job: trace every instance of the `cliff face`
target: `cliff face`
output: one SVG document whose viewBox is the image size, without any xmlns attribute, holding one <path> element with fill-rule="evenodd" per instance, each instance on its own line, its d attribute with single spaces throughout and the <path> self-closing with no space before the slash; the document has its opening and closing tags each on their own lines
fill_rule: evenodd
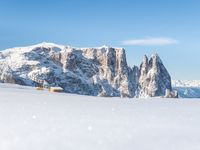
<svg viewBox="0 0 200 150">
<path fill-rule="evenodd" d="M 87 95 L 102 96 L 140 97 L 155 96 L 163 96 L 166 89 L 171 90 L 171 79 L 168 73 L 159 57 L 155 54 L 148 62 L 148 58 L 145 55 L 143 62 L 139 68 L 135 66 L 132 68 L 128 67 L 126 60 L 125 50 L 121 48 L 113 48 L 104 46 L 97 48 L 74 48 L 48 43 L 42 43 L 34 46 L 4 50 L 0 54 L 0 81 L 3 82 L 14 83 L 32 86 L 60 86 L 67 92 Z"/>
<path fill-rule="evenodd" d="M 165 95 L 165 93 L 167 89 L 171 91 L 172 90 L 171 85 L 171 78 L 168 72 L 164 66 L 161 60 L 157 54 L 156 54 L 152 56 L 148 62 L 148 58 L 145 56 L 143 61 L 140 67 L 139 87 L 140 89 L 140 97 L 151 97 Z"/>
</svg>

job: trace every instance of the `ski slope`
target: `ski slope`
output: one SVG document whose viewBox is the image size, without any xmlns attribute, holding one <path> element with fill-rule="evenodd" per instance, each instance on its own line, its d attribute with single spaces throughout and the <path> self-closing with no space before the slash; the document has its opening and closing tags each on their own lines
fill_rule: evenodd
<svg viewBox="0 0 200 150">
<path fill-rule="evenodd" d="M 160 99 L 156 98 L 152 99 L 129 99 L 92 97 L 60 93 L 50 93 L 47 91 L 38 91 L 31 87 L 25 87 L 16 85 L 0 84 L 0 150 L 135 150 L 200 150 L 200 116 L 200 99 Z"/>
</svg>

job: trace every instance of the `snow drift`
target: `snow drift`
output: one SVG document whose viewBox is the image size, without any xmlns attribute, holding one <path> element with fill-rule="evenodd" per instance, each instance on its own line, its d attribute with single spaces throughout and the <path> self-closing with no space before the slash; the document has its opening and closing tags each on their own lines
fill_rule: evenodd
<svg viewBox="0 0 200 150">
<path fill-rule="evenodd" d="M 161 150 L 200 150 L 200 145 L 199 141 L 200 137 L 200 119 L 199 115 L 200 111 L 200 100 L 194 100 L 170 99 L 166 100 L 157 98 L 143 99 L 133 99 L 108 98 L 88 96 L 82 96 L 74 94 L 52 93 L 45 91 L 38 91 L 31 87 L 26 87 L 18 85 L 0 84 L 0 149 L 3 150 L 86 150 Z"/>
</svg>

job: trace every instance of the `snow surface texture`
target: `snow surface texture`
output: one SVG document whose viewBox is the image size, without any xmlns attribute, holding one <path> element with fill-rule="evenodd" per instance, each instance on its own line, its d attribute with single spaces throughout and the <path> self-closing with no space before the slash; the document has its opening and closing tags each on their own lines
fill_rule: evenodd
<svg viewBox="0 0 200 150">
<path fill-rule="evenodd" d="M 87 95 L 110 97 L 145 97 L 164 96 L 166 89 L 171 90 L 171 78 L 158 55 L 153 55 L 149 62 L 146 56 L 140 68 L 136 67 L 131 68 L 127 65 L 125 51 L 123 48 L 114 48 L 105 46 L 96 48 L 73 48 L 69 46 L 58 45 L 50 43 L 41 43 L 41 44 L 25 47 L 9 49 L 0 52 L 0 82 L 7 83 L 12 83 L 31 86 L 43 86 L 47 87 L 52 86 L 59 86 L 63 88 L 65 92 Z"/>
<path fill-rule="evenodd" d="M 0 149 L 3 150 L 135 150 L 200 150 L 200 145 L 199 141 L 200 137 L 200 100 L 195 100 L 167 99 L 160 99 L 156 98 L 148 99 L 129 99 L 93 97 L 68 94 L 64 93 L 50 93 L 47 91 L 37 91 L 33 88 L 6 84 L 0 84 Z"/>
<path fill-rule="evenodd" d="M 200 98 L 200 81 L 198 80 L 172 80 L 172 85 L 174 90 L 178 91 L 179 95 L 179 97 L 186 98 Z"/>
</svg>

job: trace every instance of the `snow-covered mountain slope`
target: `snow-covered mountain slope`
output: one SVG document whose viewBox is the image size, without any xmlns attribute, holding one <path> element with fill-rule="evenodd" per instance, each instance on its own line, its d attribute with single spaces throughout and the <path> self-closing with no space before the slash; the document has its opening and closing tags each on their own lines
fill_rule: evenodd
<svg viewBox="0 0 200 150">
<path fill-rule="evenodd" d="M 43 86 L 47 87 L 52 86 L 59 86 L 63 88 L 65 92 L 87 95 L 102 96 L 106 96 L 137 97 L 143 97 L 164 96 L 167 89 L 171 91 L 171 78 L 158 55 L 153 55 L 148 62 L 147 56 L 145 58 L 147 62 L 143 62 L 140 68 L 136 67 L 132 68 L 127 65 L 125 50 L 122 48 L 114 48 L 105 46 L 94 48 L 75 48 L 68 46 L 59 45 L 51 43 L 41 43 L 41 44 L 25 47 L 9 49 L 0 52 L 0 81 L 4 83 L 13 83 L 32 86 Z"/>
<path fill-rule="evenodd" d="M 196 88 L 200 87 L 200 80 L 172 80 L 172 83 L 174 87 L 198 87 Z"/>
<path fill-rule="evenodd" d="M 186 98 L 200 98 L 200 81 L 198 80 L 172 80 L 172 85 L 174 90 L 178 91 L 179 95 L 179 97 Z"/>
<path fill-rule="evenodd" d="M 200 112 L 200 100 L 191 100 L 171 99 L 165 100 L 157 98 L 147 99 L 133 99 L 107 98 L 58 93 L 50 93 L 47 91 L 38 91 L 33 88 L 16 85 L 0 84 L 0 150 L 87 150 L 134 150 L 195 150 L 199 150 L 200 128 L 200 120 L 199 116 Z"/>
</svg>

